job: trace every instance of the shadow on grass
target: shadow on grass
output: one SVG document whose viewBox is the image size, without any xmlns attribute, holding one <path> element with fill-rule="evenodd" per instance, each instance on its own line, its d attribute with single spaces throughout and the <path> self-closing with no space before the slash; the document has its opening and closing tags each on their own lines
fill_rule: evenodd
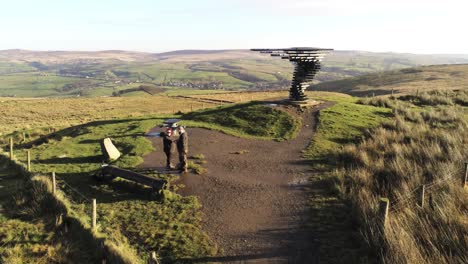
<svg viewBox="0 0 468 264">
<path fill-rule="evenodd" d="M 43 164 L 72 164 L 93 163 L 99 163 L 103 160 L 101 155 L 96 155 L 94 156 L 81 157 L 77 157 L 71 158 L 73 157 L 54 158 L 38 160 L 35 160 L 35 162 Z"/>
<path fill-rule="evenodd" d="M 107 120 L 95 121 L 80 125 L 74 126 L 55 132 L 48 134 L 37 139 L 32 141 L 19 144 L 15 145 L 15 149 L 28 149 L 39 146 L 46 143 L 49 143 L 50 140 L 61 141 L 65 137 L 76 137 L 90 132 L 89 128 L 101 126 L 105 125 L 126 123 L 130 122 L 150 120 L 163 119 L 167 117 L 148 117 L 146 118 L 123 119 Z M 132 136 L 143 136 L 143 133 L 135 133 L 131 134 L 112 136 L 114 138 Z M 93 141 L 88 142 L 79 142 L 82 143 L 96 143 Z M 129 129 L 132 129 L 132 126 L 129 126 Z"/>
<path fill-rule="evenodd" d="M 8 224 L 8 221 L 14 221 L 14 228 L 6 230 L 7 233 L 0 235 L 0 241 L 5 240 L 9 240 L 1 245 L 5 248 L 19 247 L 22 251 L 21 259 L 29 264 L 38 261 L 52 260 L 55 253 L 49 259 L 48 255 L 42 255 L 41 251 L 37 252 L 33 250 L 38 247 L 56 250 L 66 255 L 61 257 L 81 263 L 96 263 L 103 258 L 95 249 L 100 245 L 96 244 L 90 235 L 90 232 L 83 232 L 82 227 L 79 223 L 73 223 L 73 228 L 70 229 L 70 223 L 68 219 L 61 222 L 57 222 L 57 215 L 61 217 L 64 212 L 62 207 L 51 201 L 50 195 L 42 193 L 37 193 L 37 186 L 34 187 L 30 179 L 12 170 L 10 175 L 16 175 L 11 180 L 16 182 L 16 192 L 6 197 L 0 197 L 0 205 L 3 209 L 1 214 L 4 218 L 2 223 Z M 13 238 L 7 239 L 1 235 L 13 235 Z M 67 250 L 62 250 L 63 246 Z"/>
<path fill-rule="evenodd" d="M 255 102 L 250 102 L 248 103 L 241 104 L 237 104 L 230 106 L 224 106 L 208 109 L 203 109 L 199 111 L 195 111 L 190 113 L 184 114 L 182 117 L 182 119 L 194 120 L 198 120 L 199 118 L 197 117 L 201 116 L 217 114 L 241 109 L 247 107 L 257 105 L 262 105 L 265 103 Z"/>
<path fill-rule="evenodd" d="M 142 137 L 145 136 L 145 133 L 141 133 L 143 132 L 139 133 L 127 134 L 113 135 L 109 137 L 112 139 L 128 137 L 132 137 L 134 138 L 138 137 Z M 103 139 L 87 139 L 79 141 L 80 144 L 100 144 L 102 140 Z"/>
<path fill-rule="evenodd" d="M 192 120 L 198 120 L 197 118 L 200 116 L 210 115 L 228 112 L 241 109 L 252 106 L 261 106 L 269 104 L 282 104 L 289 101 L 282 99 L 282 100 L 266 101 L 254 101 L 227 106 L 222 106 L 214 108 L 206 109 L 204 109 L 184 114 L 181 118 L 183 119 Z"/>
<path fill-rule="evenodd" d="M 71 197 L 73 201 L 80 203 L 87 202 L 87 199 L 95 198 L 101 203 L 112 203 L 121 201 L 136 200 L 156 201 L 160 199 L 153 190 L 153 189 L 137 183 L 118 178 L 111 180 L 99 180 L 93 176 L 92 177 L 93 172 L 89 173 L 75 173 L 57 174 L 58 180 L 58 184 L 61 190 Z"/>
</svg>

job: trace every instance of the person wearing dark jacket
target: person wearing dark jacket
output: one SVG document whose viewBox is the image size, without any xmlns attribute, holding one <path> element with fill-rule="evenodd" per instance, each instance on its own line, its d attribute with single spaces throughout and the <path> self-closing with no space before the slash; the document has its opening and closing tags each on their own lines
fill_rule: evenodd
<svg viewBox="0 0 468 264">
<path fill-rule="evenodd" d="M 172 154 L 174 147 L 174 140 L 172 136 L 172 128 L 169 128 L 165 131 L 167 132 L 161 132 L 161 134 L 160 134 L 163 139 L 163 150 L 166 155 L 166 166 L 168 169 L 172 169 L 176 168 L 172 165 L 171 160 Z"/>
<path fill-rule="evenodd" d="M 176 143 L 178 152 L 179 154 L 180 168 L 181 172 L 186 173 L 188 170 L 187 158 L 188 148 L 188 137 L 187 133 L 184 128 L 185 127 L 179 126 L 178 129 L 179 133 L 179 137 Z"/>
</svg>

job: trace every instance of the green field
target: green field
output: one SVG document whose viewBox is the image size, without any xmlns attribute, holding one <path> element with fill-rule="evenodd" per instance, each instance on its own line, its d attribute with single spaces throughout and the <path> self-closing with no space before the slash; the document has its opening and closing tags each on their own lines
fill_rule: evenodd
<svg viewBox="0 0 468 264">
<path fill-rule="evenodd" d="M 0 163 L 0 263 L 67 263 L 74 262 L 89 263 L 97 261 L 94 251 L 89 244 L 82 240 L 81 234 L 73 233 L 66 234 L 54 225 L 55 218 L 46 210 L 41 210 L 37 200 L 33 201 L 31 199 L 34 191 L 27 183 L 25 178 L 17 172 L 12 169 L 6 168 L 3 158 Z"/>
<path fill-rule="evenodd" d="M 151 128 L 161 123 L 165 119 L 157 116 L 145 116 L 138 118 L 117 119 L 93 122 L 59 131 L 49 136 L 46 141 L 37 141 L 32 151 L 33 173 L 48 174 L 52 171 L 56 172 L 61 187 L 73 201 L 72 208 L 89 221 L 86 211 L 90 209 L 88 202 L 83 196 L 95 197 L 99 202 L 100 233 L 113 240 L 126 241 L 143 256 L 152 250 L 156 251 L 160 257 L 168 261 L 186 258 L 193 258 L 209 256 L 217 253 L 217 248 L 200 228 L 201 217 L 199 210 L 201 206 L 195 197 L 183 197 L 167 190 L 164 201 L 151 199 L 150 189 L 122 180 L 115 180 L 109 183 L 98 182 L 90 176 L 100 167 L 100 152 L 99 141 L 106 136 L 113 138 L 118 149 L 125 153 L 114 165 L 125 168 L 134 167 L 142 162 L 142 156 L 153 150 L 151 144 L 143 135 Z M 235 111 L 229 112 L 229 107 L 225 108 L 231 117 L 243 116 L 243 119 L 235 122 L 224 122 L 217 125 L 215 129 L 241 136 L 256 137 L 266 139 L 292 137 L 298 128 L 296 121 L 283 112 L 275 110 L 257 103 L 235 106 Z M 211 125 L 211 120 L 221 120 L 226 116 L 218 107 L 213 110 L 199 110 L 192 115 L 186 115 L 184 123 L 193 126 L 207 127 Z M 22 162 L 26 160 L 25 151 L 29 144 L 21 144 L 15 148 L 15 157 Z M 260 131 L 251 129 L 254 124 L 263 124 Z M 74 186 L 81 194 L 68 190 L 66 185 Z M 273 128 L 266 125 L 273 122 Z"/>
<path fill-rule="evenodd" d="M 379 73 L 374 73 L 357 77 L 317 84 L 310 89 L 321 91 L 331 91 L 345 93 L 357 96 L 365 96 L 382 95 L 394 93 L 404 94 L 421 92 L 435 90 L 463 90 L 468 88 L 468 64 L 463 64 L 459 65 L 446 65 L 426 66 Z"/>
<path fill-rule="evenodd" d="M 158 54 L 111 51 L 107 52 L 58 52 L 0 51 L 0 97 L 65 97 L 82 96 L 86 97 L 111 96 L 116 92 L 146 84 L 154 85 L 170 90 L 174 89 L 195 90 L 267 90 L 288 88 L 292 77 L 293 65 L 287 61 L 244 50 L 177 52 Z M 394 70 L 429 64 L 455 63 L 468 62 L 466 58 L 422 55 L 344 51 L 335 51 L 325 58 L 322 69 L 316 77 L 316 83 L 332 81 L 388 70 Z"/>
</svg>

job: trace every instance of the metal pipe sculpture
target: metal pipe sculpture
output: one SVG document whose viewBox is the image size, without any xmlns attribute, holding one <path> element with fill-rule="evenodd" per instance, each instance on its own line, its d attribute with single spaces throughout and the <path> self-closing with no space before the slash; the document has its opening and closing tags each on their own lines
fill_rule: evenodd
<svg viewBox="0 0 468 264">
<path fill-rule="evenodd" d="M 305 93 L 305 91 L 312 81 L 315 75 L 320 69 L 320 62 L 323 57 L 334 49 L 328 49 L 305 47 L 294 47 L 296 48 L 278 49 L 250 49 L 253 51 L 258 51 L 261 53 L 267 53 L 274 57 L 280 57 L 283 59 L 287 59 L 293 63 L 295 67 L 290 91 L 289 98 L 291 101 L 300 103 L 307 100 Z"/>
</svg>

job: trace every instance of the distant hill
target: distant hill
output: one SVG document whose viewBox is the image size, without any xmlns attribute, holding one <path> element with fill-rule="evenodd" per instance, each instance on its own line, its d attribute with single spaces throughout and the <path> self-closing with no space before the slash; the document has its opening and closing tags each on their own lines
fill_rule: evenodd
<svg viewBox="0 0 468 264">
<path fill-rule="evenodd" d="M 124 62 L 131 61 L 146 61 L 151 60 L 152 53 L 136 52 L 115 50 L 101 51 L 34 51 L 15 49 L 9 50 L 0 50 L 0 61 L 16 63 L 40 62 L 45 64 L 52 63 L 77 63 L 87 61 L 120 61 Z"/>
<path fill-rule="evenodd" d="M 79 62 L 85 60 L 104 61 L 143 62 L 163 60 L 194 61 L 192 60 L 200 61 L 221 60 L 229 58 L 247 58 L 277 60 L 277 58 L 271 58 L 267 55 L 260 54 L 246 50 L 181 50 L 159 53 L 138 52 L 118 50 L 92 51 L 36 51 L 16 49 L 0 50 L 0 61 L 7 62 L 29 62 L 54 63 Z M 387 53 L 380 53 L 361 51 L 354 51 L 336 50 L 326 57 L 324 61 L 326 68 L 334 67 L 337 63 L 341 66 L 345 65 L 350 66 L 359 66 L 370 69 L 376 68 L 383 69 L 388 69 L 394 67 L 422 65 L 447 64 L 468 63 L 468 54 L 427 54 Z M 370 63 L 375 65 L 368 65 Z"/>
<path fill-rule="evenodd" d="M 114 50 L 102 51 L 49 51 L 3 50 L 0 53 L 0 96 L 35 97 L 79 96 L 109 96 L 123 90 L 133 89 L 142 84 L 154 85 L 163 89 L 214 90 L 257 90 L 288 89 L 294 68 L 289 61 L 246 50 L 184 50 L 159 53 L 150 53 Z M 423 65 L 468 63 L 468 55 L 424 55 L 389 53 L 376 53 L 360 51 L 334 51 L 324 59 L 322 71 L 316 77 L 316 83 L 338 80 L 383 71 L 403 69 Z"/>
<path fill-rule="evenodd" d="M 192 61 L 194 60 L 198 61 L 217 60 L 229 58 L 259 57 L 262 55 L 246 50 L 182 50 L 160 53 L 137 52 L 131 51 L 114 50 L 96 51 L 35 51 L 16 49 L 0 50 L 0 61 L 21 63 L 22 62 L 40 62 L 45 64 L 50 63 L 77 63 L 85 61 L 106 62 L 110 61 L 133 62 L 144 62 L 164 60 L 170 59 L 179 61 L 184 60 Z"/>
<path fill-rule="evenodd" d="M 330 91 L 344 93 L 356 96 L 365 96 L 391 94 L 392 90 L 396 93 L 412 93 L 439 89 L 458 90 L 468 90 L 468 64 L 461 64 L 459 65 L 442 65 L 424 66 L 391 71 L 374 73 L 352 78 L 328 82 L 324 82 L 310 87 L 309 90 L 324 91 Z"/>
</svg>

